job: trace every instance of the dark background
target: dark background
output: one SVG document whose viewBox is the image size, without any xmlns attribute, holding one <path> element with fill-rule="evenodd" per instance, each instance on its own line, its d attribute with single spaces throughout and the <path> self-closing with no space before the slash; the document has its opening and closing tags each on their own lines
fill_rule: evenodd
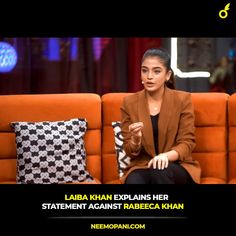
<svg viewBox="0 0 236 236">
<path fill-rule="evenodd" d="M 234 1 L 217 0 L 183 1 L 161 1 L 155 2 L 148 1 L 134 4 L 128 4 L 124 1 L 109 3 L 102 1 L 98 3 L 79 3 L 77 7 L 70 0 L 63 4 L 51 3 L 30 4 L 26 6 L 16 3 L 14 7 L 18 10 L 13 14 L 6 13 L 13 7 L 12 5 L 3 6 L 2 18 L 7 20 L 1 25 L 0 41 L 8 42 L 17 49 L 18 57 L 18 62 L 15 68 L 9 73 L 0 73 L 0 94 L 24 94 L 57 93 L 92 92 L 102 95 L 109 92 L 136 92 L 142 88 L 140 81 L 140 62 L 143 52 L 149 47 L 164 47 L 171 51 L 171 38 L 178 37 L 178 66 L 183 72 L 204 70 L 211 73 L 222 56 L 228 56 L 231 49 L 235 52 L 236 48 L 235 16 L 236 6 Z M 209 92 L 208 78 L 197 77 L 193 78 L 177 78 L 177 89 L 193 92 Z M 227 19 L 220 19 L 218 13 L 230 2 L 230 7 Z M 230 93 L 235 92 L 235 75 L 233 75 L 234 87 Z M 233 57 L 231 62 L 236 63 Z"/>
</svg>

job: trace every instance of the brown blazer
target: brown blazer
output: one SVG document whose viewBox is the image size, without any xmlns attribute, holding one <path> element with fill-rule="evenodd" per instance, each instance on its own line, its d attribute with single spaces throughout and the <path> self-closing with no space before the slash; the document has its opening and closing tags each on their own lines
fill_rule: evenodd
<svg viewBox="0 0 236 236">
<path fill-rule="evenodd" d="M 200 183 L 200 179 L 201 169 L 199 163 L 190 156 L 195 146 L 195 137 L 194 114 L 191 97 L 191 93 L 170 89 L 165 87 L 162 103 L 159 116 L 158 127 L 158 139 L 159 141 L 158 146 L 160 153 L 166 152 L 172 150 L 178 151 L 179 157 L 179 164 L 183 166 L 188 172 L 196 183 Z M 135 169 L 142 168 L 148 168 L 147 164 L 155 155 L 155 151 L 152 126 L 145 89 L 141 91 L 124 98 L 121 108 L 121 115 L 122 119 L 121 126 L 122 132 L 124 139 L 124 150 L 126 151 L 127 155 L 131 157 L 131 163 L 127 168 L 125 174 L 122 178 L 123 183 L 124 182 L 128 174 Z M 140 121 L 144 123 L 141 148 L 136 151 L 131 150 L 132 143 L 130 141 L 130 134 L 128 128 L 129 124 Z"/>
</svg>

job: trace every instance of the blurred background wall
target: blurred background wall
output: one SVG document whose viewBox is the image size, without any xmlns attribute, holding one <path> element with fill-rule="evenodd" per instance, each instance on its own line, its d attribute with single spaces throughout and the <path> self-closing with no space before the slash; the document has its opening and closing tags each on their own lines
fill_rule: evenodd
<svg viewBox="0 0 236 236">
<path fill-rule="evenodd" d="M 13 70 L 6 72 L 0 72 L 0 94 L 29 94 L 52 93 L 66 93 L 93 92 L 101 95 L 110 92 L 135 92 L 143 88 L 140 82 L 140 64 L 142 55 L 147 48 L 154 47 L 162 47 L 166 48 L 171 52 L 171 38 L 134 38 L 115 38 L 80 38 L 72 37 L 70 38 L 0 38 L 0 41 L 9 43 L 17 52 L 17 63 Z M 177 45 L 177 55 L 178 61 L 177 65 L 180 70 L 185 72 L 200 71 L 207 71 L 212 73 L 221 57 L 227 55 L 232 65 L 232 77 L 235 82 L 234 66 L 235 60 L 236 38 L 178 38 Z M 210 91 L 209 77 L 205 77 L 183 78 L 176 76 L 177 89 L 193 92 L 205 92 Z M 0 52 L 0 70 L 4 59 Z"/>
</svg>

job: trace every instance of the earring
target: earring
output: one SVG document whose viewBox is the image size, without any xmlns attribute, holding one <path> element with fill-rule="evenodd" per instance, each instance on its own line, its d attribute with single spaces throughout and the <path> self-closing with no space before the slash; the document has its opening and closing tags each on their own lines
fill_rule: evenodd
<svg viewBox="0 0 236 236">
<path fill-rule="evenodd" d="M 144 84 L 144 81 L 140 82 L 143 84 Z"/>
</svg>

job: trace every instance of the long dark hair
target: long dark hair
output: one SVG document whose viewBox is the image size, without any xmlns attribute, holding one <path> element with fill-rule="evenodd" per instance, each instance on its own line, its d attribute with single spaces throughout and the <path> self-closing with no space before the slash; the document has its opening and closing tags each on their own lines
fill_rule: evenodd
<svg viewBox="0 0 236 236">
<path fill-rule="evenodd" d="M 162 48 L 150 48 L 143 54 L 142 61 L 141 60 L 142 64 L 144 60 L 149 57 L 158 57 L 162 62 L 165 67 L 166 67 L 167 71 L 171 71 L 171 75 L 169 80 L 165 82 L 165 83 L 168 88 L 174 89 L 176 88 L 175 83 L 175 78 L 174 73 L 170 66 L 171 58 L 167 50 Z"/>
</svg>

